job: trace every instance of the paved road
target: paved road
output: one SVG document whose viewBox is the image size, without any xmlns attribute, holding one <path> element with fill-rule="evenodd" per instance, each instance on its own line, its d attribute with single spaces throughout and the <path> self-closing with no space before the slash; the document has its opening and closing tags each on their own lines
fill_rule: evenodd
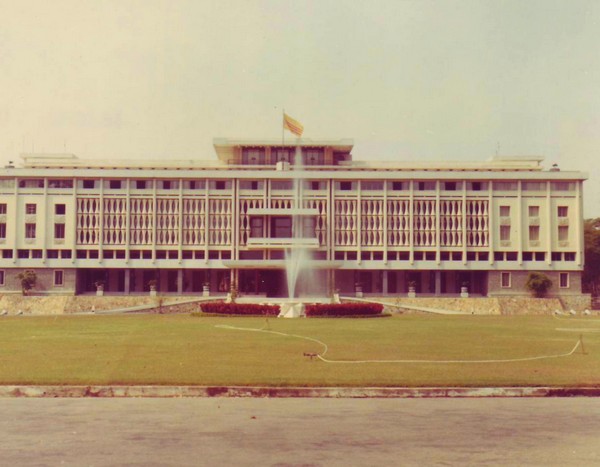
<svg viewBox="0 0 600 467">
<path fill-rule="evenodd" d="M 360 465 L 504 465 L 585 466 L 600 465 L 600 399 L 586 398 L 554 399 L 232 399 L 225 398 L 197 399 L 12 399 L 0 399 L 0 465 L 129 465 L 133 466 L 194 465 L 259 465 L 263 466 L 312 465 L 337 466 Z"/>
</svg>

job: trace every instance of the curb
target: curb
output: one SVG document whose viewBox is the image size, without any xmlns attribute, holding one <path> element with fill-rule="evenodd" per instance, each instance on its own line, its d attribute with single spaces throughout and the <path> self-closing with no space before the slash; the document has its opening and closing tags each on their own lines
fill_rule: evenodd
<svg viewBox="0 0 600 467">
<path fill-rule="evenodd" d="M 439 388 L 366 388 L 336 387 L 332 388 L 322 387 L 313 388 L 295 387 L 257 387 L 189 386 L 112 386 L 108 385 L 86 386 L 31 386 L 8 385 L 0 387 L 0 397 L 5 398 L 80 398 L 87 397 L 110 398 L 184 398 L 200 397 L 273 398 L 451 398 L 546 397 L 600 397 L 600 387 L 511 387 L 489 388 L 461 388 L 457 387 Z"/>
</svg>

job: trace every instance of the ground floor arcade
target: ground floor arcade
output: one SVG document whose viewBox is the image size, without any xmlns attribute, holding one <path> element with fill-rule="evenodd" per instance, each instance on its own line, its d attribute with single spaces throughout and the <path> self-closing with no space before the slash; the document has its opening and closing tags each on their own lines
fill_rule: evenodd
<svg viewBox="0 0 600 467">
<path fill-rule="evenodd" d="M 75 289 L 77 294 L 93 293 L 101 283 L 105 293 L 118 293 L 131 294 L 148 292 L 152 284 L 159 293 L 186 294 L 202 293 L 208 291 L 212 294 L 227 294 L 231 289 L 232 283 L 237 283 L 237 290 L 240 295 L 253 295 L 269 297 L 287 297 L 293 288 L 293 296 L 328 296 L 337 291 L 343 295 L 352 295 L 356 293 L 383 295 L 407 293 L 413 287 L 416 293 L 431 295 L 459 294 L 464 286 L 473 294 L 487 295 L 487 271 L 399 271 L 377 270 L 320 270 L 300 271 L 294 285 L 289 282 L 284 269 L 166 269 L 79 269 L 75 277 Z"/>
<path fill-rule="evenodd" d="M 162 294 L 225 296 L 234 289 L 240 296 L 289 297 L 330 296 L 336 292 L 343 296 L 360 295 L 368 296 L 393 295 L 402 295 L 413 291 L 420 296 L 457 296 L 466 290 L 472 296 L 529 295 L 526 285 L 529 271 L 476 271 L 341 269 L 326 268 L 300 271 L 296 281 L 289 281 L 285 271 L 282 267 L 260 268 L 207 268 L 203 269 L 147 268 L 67 268 L 63 269 L 41 268 L 27 268 L 35 272 L 37 280 L 32 290 L 33 294 L 93 294 L 100 288 L 107 294 L 144 294 L 153 289 Z M 581 271 L 547 271 L 547 275 L 553 284 L 549 291 L 550 295 L 572 295 L 581 294 Z M 26 269 L 0 269 L 0 293 L 21 293 L 21 283 L 18 275 Z"/>
</svg>

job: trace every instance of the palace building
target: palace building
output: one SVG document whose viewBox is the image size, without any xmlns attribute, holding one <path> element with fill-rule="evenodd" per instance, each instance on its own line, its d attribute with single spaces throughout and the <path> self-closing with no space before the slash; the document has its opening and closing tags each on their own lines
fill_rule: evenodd
<svg viewBox="0 0 600 467">
<path fill-rule="evenodd" d="M 22 167 L 7 166 L 0 172 L 0 293 L 21 293 L 19 273 L 31 269 L 37 276 L 34 294 L 92 294 L 101 283 L 106 294 L 144 293 L 155 280 L 160 293 L 225 295 L 234 286 L 241 295 L 287 296 L 286 259 L 289 251 L 302 252 L 304 265 L 295 289 L 299 295 L 329 295 L 336 289 L 343 295 L 361 293 L 377 296 L 406 294 L 410 285 L 418 295 L 458 295 L 463 287 L 473 296 L 524 295 L 527 276 L 532 271 L 544 272 L 553 281 L 552 295 L 580 295 L 583 254 L 582 186 L 586 173 L 542 168 L 542 157 L 499 157 L 477 162 L 369 162 L 352 160 L 352 140 L 326 141 L 298 140 L 285 142 L 214 139 L 215 160 L 144 161 L 84 160 L 68 154 L 24 154 Z"/>
</svg>

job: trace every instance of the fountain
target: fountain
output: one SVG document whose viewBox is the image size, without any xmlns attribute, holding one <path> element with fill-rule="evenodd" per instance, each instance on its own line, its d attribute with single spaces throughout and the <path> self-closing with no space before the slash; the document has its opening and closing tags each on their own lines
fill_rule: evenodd
<svg viewBox="0 0 600 467">
<path fill-rule="evenodd" d="M 302 245 L 293 243 L 291 248 L 285 251 L 285 268 L 289 302 L 281 305 L 281 312 L 279 316 L 284 317 L 297 317 L 304 316 L 304 304 L 299 301 L 295 303 L 298 279 L 302 271 L 307 269 L 311 260 L 308 249 Z M 303 188 L 302 184 L 304 180 L 299 174 L 303 169 L 301 149 L 299 145 L 296 148 L 294 166 L 294 185 L 293 189 L 294 197 L 292 221 L 292 239 L 298 239 L 304 237 L 303 229 L 304 219 L 299 211 L 302 207 L 302 192 Z"/>
</svg>

